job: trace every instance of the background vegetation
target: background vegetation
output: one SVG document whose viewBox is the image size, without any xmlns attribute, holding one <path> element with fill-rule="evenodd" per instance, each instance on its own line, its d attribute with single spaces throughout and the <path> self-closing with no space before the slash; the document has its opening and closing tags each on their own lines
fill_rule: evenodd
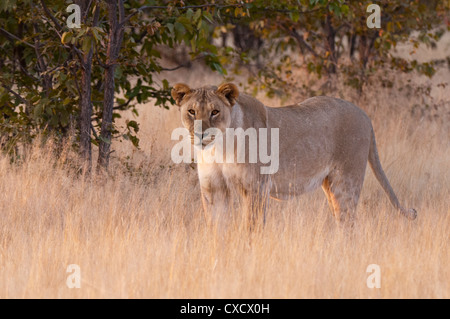
<svg viewBox="0 0 450 319">
<path fill-rule="evenodd" d="M 336 78 L 361 92 L 373 75 L 383 68 L 434 76 L 436 63 L 446 63 L 445 59 L 424 62 L 394 56 L 391 49 L 406 41 L 412 44 L 412 52 L 422 43 L 432 47 L 445 31 L 444 19 L 449 10 L 442 1 L 379 1 L 382 13 L 382 29 L 367 28 L 367 7 L 371 1 L 333 1 L 321 0 L 299 1 L 233 0 L 208 3 L 201 1 L 146 1 L 140 0 L 74 1 L 81 9 L 81 28 L 69 28 L 66 20 L 72 12 L 66 10 L 71 1 L 51 0 L 7 0 L 0 5 L 0 105 L 3 115 L 0 121 L 2 143 L 7 145 L 4 149 L 17 156 L 17 145 L 31 142 L 38 134 L 51 135 L 61 140 L 70 139 L 79 152 L 83 167 L 89 171 L 92 166 L 92 143 L 98 148 L 98 167 L 108 168 L 112 142 L 116 139 L 127 139 L 138 147 L 139 120 L 129 120 L 125 129 L 119 130 L 115 123 L 121 111 L 131 110 L 138 115 L 136 104 L 154 101 L 157 106 L 168 107 L 173 102 L 169 96 L 170 84 L 166 79 L 154 80 L 160 72 L 187 66 L 194 60 L 201 59 L 204 64 L 223 75 L 247 74 L 249 88 L 255 95 L 259 88 L 269 96 L 284 96 L 301 88 L 309 94 L 325 93 Z M 323 84 L 321 90 L 311 90 L 311 83 L 300 83 L 291 75 L 303 68 L 320 80 L 324 75 L 329 81 Z M 164 67 L 163 56 L 186 55 L 179 65 L 170 68 Z M 382 76 L 387 85 L 393 85 Z"/>
</svg>

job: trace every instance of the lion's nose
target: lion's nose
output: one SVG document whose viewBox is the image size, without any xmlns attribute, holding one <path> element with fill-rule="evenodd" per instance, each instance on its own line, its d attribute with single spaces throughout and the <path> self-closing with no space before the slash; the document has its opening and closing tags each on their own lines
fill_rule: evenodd
<svg viewBox="0 0 450 319">
<path fill-rule="evenodd" d="M 209 133 L 207 132 L 199 133 L 195 132 L 194 134 L 196 134 L 194 135 L 200 139 L 206 138 L 207 137 Z"/>
</svg>

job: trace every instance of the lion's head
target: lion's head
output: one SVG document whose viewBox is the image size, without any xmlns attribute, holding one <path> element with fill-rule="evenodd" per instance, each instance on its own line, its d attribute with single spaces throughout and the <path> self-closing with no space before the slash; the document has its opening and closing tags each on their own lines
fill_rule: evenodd
<svg viewBox="0 0 450 319">
<path fill-rule="evenodd" d="M 210 133 L 212 128 L 219 129 L 223 134 L 231 122 L 231 113 L 232 109 L 235 104 L 239 94 L 238 88 L 232 83 L 227 83 L 218 87 L 210 86 L 197 89 L 192 89 L 185 84 L 175 84 L 171 93 L 176 103 L 180 107 L 181 113 L 181 117 L 184 127 L 188 129 L 190 133 L 192 143 L 194 143 L 194 136 L 196 136 L 201 140 L 203 145 L 207 145 L 214 140 L 214 135 Z"/>
</svg>

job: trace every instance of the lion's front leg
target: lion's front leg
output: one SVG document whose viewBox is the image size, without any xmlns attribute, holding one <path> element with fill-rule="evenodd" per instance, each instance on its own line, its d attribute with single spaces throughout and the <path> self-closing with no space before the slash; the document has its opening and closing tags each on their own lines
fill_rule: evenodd
<svg viewBox="0 0 450 319">
<path fill-rule="evenodd" d="M 259 222 L 265 225 L 267 213 L 269 205 L 271 181 L 269 177 L 268 179 L 261 180 L 253 185 L 253 187 L 246 189 L 241 189 L 242 203 L 243 212 L 247 223 L 252 227 Z"/>
<path fill-rule="evenodd" d="M 212 207 L 212 195 L 208 187 L 201 187 L 201 196 L 203 209 L 206 214 L 210 215 L 212 212 L 211 213 Z"/>
<path fill-rule="evenodd" d="M 219 219 L 225 219 L 230 213 L 230 196 L 229 192 L 227 188 L 213 189 L 206 187 L 201 187 L 201 192 L 202 202 L 203 208 L 207 216 L 211 216 L 214 220 Z"/>
<path fill-rule="evenodd" d="M 213 174 L 209 175 L 201 174 L 205 172 L 199 171 L 200 183 L 202 202 L 203 208 L 207 216 L 210 216 L 214 219 L 222 219 L 227 217 L 230 213 L 230 192 L 224 179 L 220 174 Z"/>
</svg>

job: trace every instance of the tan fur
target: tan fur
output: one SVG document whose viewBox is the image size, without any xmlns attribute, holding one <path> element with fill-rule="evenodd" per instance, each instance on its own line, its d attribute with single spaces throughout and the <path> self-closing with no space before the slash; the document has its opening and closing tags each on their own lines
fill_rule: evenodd
<svg viewBox="0 0 450 319">
<path fill-rule="evenodd" d="M 236 190 L 241 196 L 247 206 L 265 211 L 269 198 L 284 199 L 310 191 L 322 186 L 328 200 L 329 205 L 338 221 L 352 220 L 359 198 L 364 179 L 366 165 L 368 161 L 374 173 L 395 208 L 406 217 L 413 219 L 418 215 L 414 209 L 407 210 L 401 206 L 382 169 L 378 156 L 372 124 L 365 112 L 349 102 L 331 97 L 314 97 L 297 104 L 278 108 L 267 107 L 257 100 L 245 94 L 239 94 L 237 87 L 229 82 L 219 87 L 205 87 L 191 90 L 186 84 L 176 84 L 171 92 L 180 107 L 183 125 L 193 134 L 193 120 L 202 120 L 204 130 L 210 127 L 216 127 L 224 132 L 226 128 L 279 128 L 279 171 L 272 175 L 260 175 L 261 163 L 199 163 L 198 171 L 204 208 L 208 211 L 227 211 L 230 201 L 230 194 Z M 210 117 L 213 109 L 219 110 L 219 116 Z M 187 113 L 189 109 L 195 109 L 195 117 Z"/>
</svg>

